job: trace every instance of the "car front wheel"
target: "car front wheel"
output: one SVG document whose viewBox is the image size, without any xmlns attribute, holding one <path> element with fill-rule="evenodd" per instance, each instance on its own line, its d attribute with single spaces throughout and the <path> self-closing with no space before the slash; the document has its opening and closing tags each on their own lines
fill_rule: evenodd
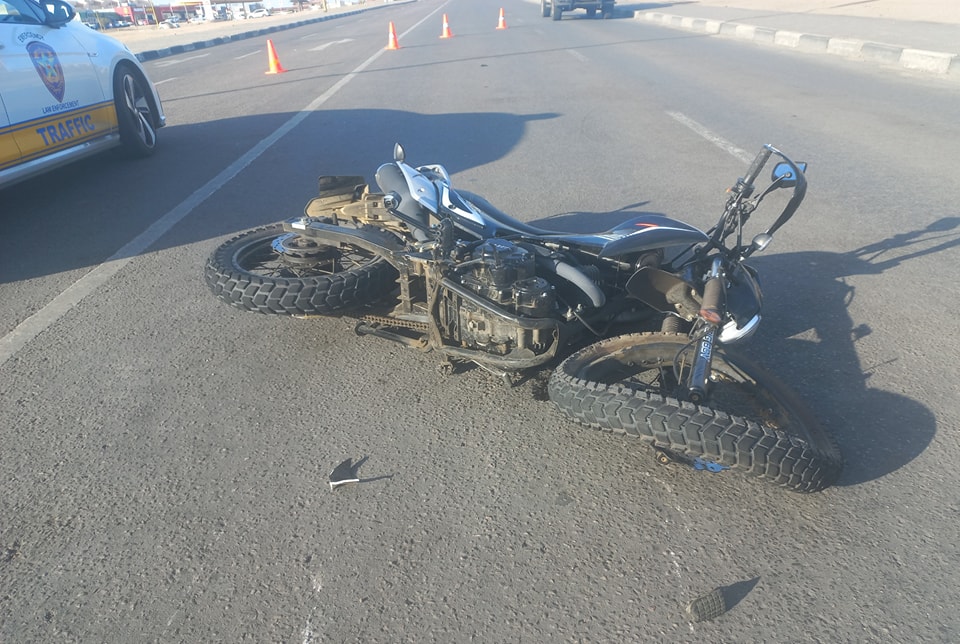
<svg viewBox="0 0 960 644">
<path fill-rule="evenodd" d="M 133 157 L 146 157 L 153 153 L 157 144 L 154 107 L 149 98 L 145 80 L 128 65 L 121 65 L 118 69 L 114 83 L 114 97 L 122 148 L 125 153 Z"/>
</svg>

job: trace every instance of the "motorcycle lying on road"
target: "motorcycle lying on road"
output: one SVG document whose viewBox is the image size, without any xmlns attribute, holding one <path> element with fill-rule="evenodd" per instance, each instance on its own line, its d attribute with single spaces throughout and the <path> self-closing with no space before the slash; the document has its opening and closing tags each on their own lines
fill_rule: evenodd
<svg viewBox="0 0 960 644">
<path fill-rule="evenodd" d="M 549 398 L 566 414 L 585 425 L 633 436 L 652 446 L 660 463 L 682 462 L 713 473 L 731 468 L 801 493 L 819 490 L 835 482 L 843 463 L 836 445 L 797 397 L 773 376 L 730 347 L 751 337 L 760 322 L 761 294 L 757 272 L 745 260 L 768 246 L 774 233 L 794 215 L 806 193 L 805 164 L 798 164 L 767 144 L 732 188 L 718 223 L 706 232 L 666 216 L 644 214 L 597 233 L 557 232 L 528 225 L 500 211 L 481 196 L 454 188 L 443 165 L 410 166 L 399 143 L 393 161 L 378 167 L 374 192 L 360 176 L 319 177 L 319 196 L 308 202 L 303 216 L 240 234 L 214 250 L 205 267 L 205 280 L 217 297 L 243 310 L 300 316 L 356 314 L 356 333 L 376 336 L 439 355 L 444 372 L 452 373 L 457 363 L 473 363 L 506 379 L 563 357 L 549 379 Z M 744 226 L 764 198 L 779 188 L 793 191 L 783 210 L 768 229 L 745 242 Z M 768 187 L 757 192 L 754 184 L 772 155 L 777 157 Z"/>
</svg>

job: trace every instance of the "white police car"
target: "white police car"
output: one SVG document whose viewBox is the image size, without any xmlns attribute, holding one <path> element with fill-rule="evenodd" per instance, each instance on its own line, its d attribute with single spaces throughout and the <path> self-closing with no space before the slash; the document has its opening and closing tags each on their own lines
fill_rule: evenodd
<svg viewBox="0 0 960 644">
<path fill-rule="evenodd" d="M 92 30 L 77 19 L 74 9 L 62 0 L 0 0 L 0 188 L 43 172 L 112 147 L 119 147 L 131 156 L 147 156 L 153 152 L 157 143 L 156 131 L 166 123 L 160 99 L 137 59 L 126 47 L 114 39 Z"/>
</svg>

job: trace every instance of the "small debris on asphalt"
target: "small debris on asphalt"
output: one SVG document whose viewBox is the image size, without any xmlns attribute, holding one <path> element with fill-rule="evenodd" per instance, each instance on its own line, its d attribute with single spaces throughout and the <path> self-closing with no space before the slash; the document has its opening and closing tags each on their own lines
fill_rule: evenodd
<svg viewBox="0 0 960 644">
<path fill-rule="evenodd" d="M 714 590 L 689 602 L 686 607 L 686 612 L 693 621 L 700 622 L 714 619 L 726 612 L 726 602 L 721 588 L 715 588 Z"/>
<path fill-rule="evenodd" d="M 348 458 L 334 468 L 329 477 L 329 483 L 332 491 L 344 485 L 355 483 L 359 483 L 359 478 L 355 467 L 351 458 Z"/>
</svg>

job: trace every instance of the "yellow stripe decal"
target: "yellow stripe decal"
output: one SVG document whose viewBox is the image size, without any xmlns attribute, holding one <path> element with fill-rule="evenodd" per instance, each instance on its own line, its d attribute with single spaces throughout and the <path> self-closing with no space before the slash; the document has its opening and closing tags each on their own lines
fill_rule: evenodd
<svg viewBox="0 0 960 644">
<path fill-rule="evenodd" d="M 100 138 L 118 130 L 117 117 L 113 102 L 107 101 L 91 106 L 17 124 L 0 129 L 0 169 L 47 155 L 89 140 Z M 17 159 L 17 149 L 23 157 Z"/>
<path fill-rule="evenodd" d="M 0 171 L 19 162 L 20 158 L 20 151 L 12 134 L 0 133 Z"/>
</svg>

